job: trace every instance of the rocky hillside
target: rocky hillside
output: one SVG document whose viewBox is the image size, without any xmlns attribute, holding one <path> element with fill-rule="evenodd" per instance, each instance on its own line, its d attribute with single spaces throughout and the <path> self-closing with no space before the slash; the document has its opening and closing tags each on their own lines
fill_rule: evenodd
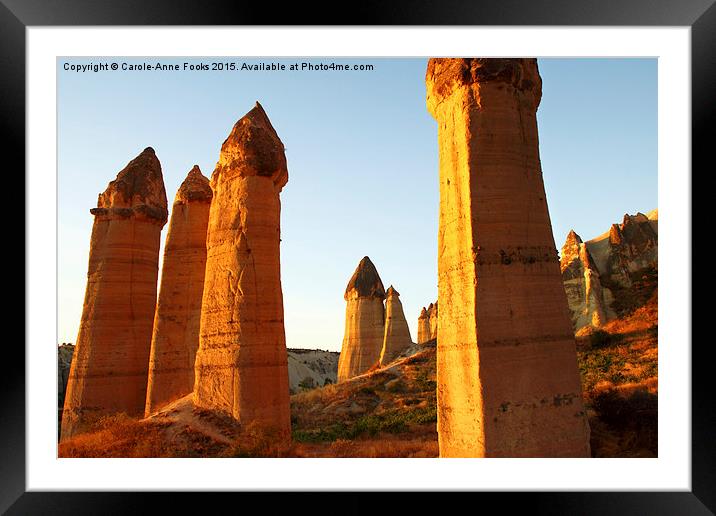
<svg viewBox="0 0 716 516">
<path fill-rule="evenodd" d="M 560 253 L 560 263 L 566 293 L 576 331 L 589 327 L 599 328 L 618 317 L 624 317 L 648 302 L 653 290 L 647 287 L 654 284 L 658 271 L 658 209 L 647 214 L 625 215 L 621 224 L 613 224 L 607 232 L 585 243 L 573 229 L 568 235 Z"/>
<path fill-rule="evenodd" d="M 335 352 L 319 350 L 299 349 L 288 349 L 288 357 L 289 387 L 292 394 L 317 387 L 336 383 L 337 375 L 339 353 Z"/>
</svg>

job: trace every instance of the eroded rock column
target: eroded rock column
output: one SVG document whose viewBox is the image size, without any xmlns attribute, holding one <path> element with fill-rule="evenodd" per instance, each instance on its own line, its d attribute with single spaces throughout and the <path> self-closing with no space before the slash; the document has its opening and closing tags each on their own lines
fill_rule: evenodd
<svg viewBox="0 0 716 516">
<path fill-rule="evenodd" d="M 420 314 L 418 318 L 418 333 L 417 338 L 418 340 L 418 344 L 423 344 L 430 340 L 430 325 L 429 316 L 427 311 L 425 307 L 423 307 Z"/>
<path fill-rule="evenodd" d="M 89 210 L 95 217 L 90 244 L 88 278 L 81 322 L 69 376 L 62 421 L 62 440 L 82 431 L 85 425 L 104 415 L 120 413 L 141 417 L 144 413 L 149 357 L 156 300 L 160 235 L 167 218 L 167 202 L 161 167 L 153 149 L 147 148 L 127 165 L 99 196 L 97 208 Z"/>
<path fill-rule="evenodd" d="M 609 289 L 603 288 L 600 281 L 600 275 L 594 260 L 587 246 L 573 229 L 568 235 L 560 255 L 560 268 L 575 331 L 587 326 L 598 327 L 607 322 L 614 314 L 610 307 L 612 295 Z"/>
<path fill-rule="evenodd" d="M 400 294 L 391 285 L 386 292 L 385 313 L 385 327 L 383 344 L 379 361 L 380 365 L 383 366 L 393 361 L 405 350 L 413 344 L 401 302 L 399 298 Z"/>
<path fill-rule="evenodd" d="M 536 112 L 542 92 L 536 59 L 471 59 L 430 59 L 426 76 L 428 109 L 438 123 L 440 166 L 440 212 L 438 246 L 439 306 L 437 379 L 439 447 L 443 457 L 589 457 L 589 429 L 582 404 L 574 338 L 546 201 L 539 156 Z"/>
<path fill-rule="evenodd" d="M 374 265 L 366 255 L 360 262 L 349 282 L 343 296 L 347 303 L 346 312 L 345 331 L 338 366 L 338 382 L 344 381 L 365 372 L 379 362 L 384 336 L 385 310 L 383 303 L 385 296 L 385 289 Z"/>
<path fill-rule="evenodd" d="M 430 340 L 437 339 L 438 331 L 438 300 L 433 304 L 431 303 L 428 309 L 428 315 Z"/>
<path fill-rule="evenodd" d="M 145 412 L 147 416 L 155 412 L 167 404 L 192 392 L 194 384 L 194 363 L 199 341 L 199 332 L 206 257 L 206 238 L 212 192 L 209 181 L 195 165 L 179 188 L 174 201 L 165 244 L 160 288 L 153 329 Z"/>
<path fill-rule="evenodd" d="M 288 178 L 284 146 L 259 103 L 236 123 L 221 149 L 220 157 L 211 179 L 211 186 L 214 193 L 208 223 L 206 268 L 201 316 L 199 345 L 195 365 L 194 401 L 198 406 L 227 412 L 242 423 L 255 423 L 286 434 L 290 434 L 289 392 L 280 268 L 280 193 Z"/>
</svg>

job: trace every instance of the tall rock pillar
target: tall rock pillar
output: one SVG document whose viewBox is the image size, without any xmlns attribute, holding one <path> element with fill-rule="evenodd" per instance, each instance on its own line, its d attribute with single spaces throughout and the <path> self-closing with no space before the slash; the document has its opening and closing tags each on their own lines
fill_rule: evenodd
<svg viewBox="0 0 716 516">
<path fill-rule="evenodd" d="M 345 291 L 344 298 L 347 302 L 346 311 L 345 331 L 338 366 L 338 382 L 344 381 L 363 373 L 379 362 L 384 336 L 385 311 L 383 303 L 385 296 L 385 289 L 374 265 L 366 255 L 360 262 L 349 282 Z"/>
<path fill-rule="evenodd" d="M 147 148 L 126 166 L 99 196 L 97 207 L 89 211 L 95 216 L 90 245 L 88 278 L 82 316 L 69 376 L 62 421 L 61 438 L 65 439 L 82 430 L 83 425 L 100 416 L 121 412 L 140 417 L 144 414 L 149 356 L 156 299 L 160 237 L 161 230 L 167 220 L 167 201 L 160 163 L 152 148 Z"/>
<path fill-rule="evenodd" d="M 207 237 L 207 256 L 201 316 L 199 345 L 195 365 L 194 401 L 198 406 L 226 412 L 243 424 L 254 422 L 284 434 L 290 434 L 288 369 L 280 269 L 280 192 L 287 182 L 288 176 L 284 147 L 265 112 L 258 102 L 255 107 L 236 123 L 222 147 L 219 159 L 211 179 L 211 186 L 214 193 L 210 209 Z"/>
<path fill-rule="evenodd" d="M 574 338 L 547 206 L 539 156 L 536 112 L 542 94 L 536 59 L 470 59 L 429 59 L 426 77 L 428 109 L 438 123 L 440 183 L 440 210 L 438 248 L 439 306 L 437 380 L 439 448 L 441 457 L 589 457 L 589 430 L 582 402 Z"/>
<path fill-rule="evenodd" d="M 413 344 L 401 302 L 399 298 L 400 294 L 391 285 L 386 292 L 384 341 L 379 360 L 380 365 L 383 366 L 393 361 L 401 353 Z"/>
<path fill-rule="evenodd" d="M 428 311 L 423 307 L 420 314 L 418 318 L 418 327 L 417 344 L 424 344 L 430 340 L 430 323 Z"/>
<path fill-rule="evenodd" d="M 199 341 L 199 330 L 206 258 L 206 238 L 212 192 L 209 181 L 195 164 L 178 190 L 174 202 L 164 249 L 164 256 L 158 302 L 155 315 L 150 358 L 145 414 L 150 415 L 172 401 L 191 393 L 194 385 L 194 363 Z"/>
<path fill-rule="evenodd" d="M 428 315 L 430 335 L 430 340 L 437 339 L 438 329 L 438 300 L 433 304 L 431 303 L 428 309 Z"/>
</svg>

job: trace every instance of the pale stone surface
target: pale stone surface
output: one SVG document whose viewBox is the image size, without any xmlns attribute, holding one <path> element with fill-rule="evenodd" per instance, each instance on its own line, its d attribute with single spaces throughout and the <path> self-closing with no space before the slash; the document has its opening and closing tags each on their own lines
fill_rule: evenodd
<svg viewBox="0 0 716 516">
<path fill-rule="evenodd" d="M 194 401 L 198 406 L 226 412 L 243 424 L 253 423 L 272 428 L 282 434 L 290 434 L 289 392 L 280 268 L 280 193 L 288 178 L 284 147 L 262 107 L 258 104 L 236 123 L 221 149 L 220 158 L 210 180 L 214 194 L 210 209 L 207 238 L 207 258 L 200 328 L 200 340 L 195 365 Z"/>
<path fill-rule="evenodd" d="M 423 344 L 431 339 L 430 322 L 429 315 L 427 309 L 423 307 L 419 316 L 418 321 L 418 327 L 417 344 Z"/>
<path fill-rule="evenodd" d="M 438 245 L 439 305 L 437 381 L 439 446 L 442 457 L 589 457 L 589 428 L 582 403 L 574 337 L 549 218 L 539 157 L 536 111 L 541 95 L 541 81 L 535 59 L 471 59 L 430 59 L 427 71 L 427 107 L 438 123 L 440 165 L 440 209 Z"/>
<path fill-rule="evenodd" d="M 149 416 L 169 403 L 192 392 L 194 384 L 194 363 L 199 341 L 199 330 L 206 258 L 206 237 L 212 191 L 208 180 L 195 165 L 179 188 L 174 201 L 165 244 L 160 289 L 155 315 L 150 358 L 145 414 Z"/>
<path fill-rule="evenodd" d="M 292 392 L 297 393 L 312 386 L 319 387 L 329 384 L 335 384 L 337 381 L 337 368 L 339 353 L 337 352 L 314 349 L 288 349 L 288 363 L 289 385 Z"/>
<path fill-rule="evenodd" d="M 400 294 L 391 285 L 386 292 L 385 315 L 385 326 L 383 344 L 379 360 L 381 366 L 387 365 L 413 344 L 410 334 L 408 325 L 401 302 L 399 298 Z"/>
<path fill-rule="evenodd" d="M 82 430 L 83 424 L 99 416 L 120 412 L 140 417 L 144 414 L 149 356 L 156 299 L 160 237 L 161 230 L 167 220 L 167 202 L 160 162 L 151 148 L 147 148 L 127 165 L 99 196 L 97 208 L 90 210 L 95 217 L 90 244 L 88 279 L 81 322 L 69 376 L 62 421 L 62 440 Z"/>
<path fill-rule="evenodd" d="M 610 305 L 613 299 L 611 291 L 601 285 L 599 272 L 589 250 L 577 233 L 572 230 L 568 235 L 560 254 L 560 267 L 569 308 L 571 312 L 574 329 L 578 330 L 586 326 L 599 327 L 616 316 Z"/>
<path fill-rule="evenodd" d="M 366 255 L 360 262 L 348 284 L 344 296 L 347 303 L 346 312 L 345 330 L 338 367 L 338 382 L 344 381 L 365 372 L 379 362 L 384 336 L 385 310 L 383 303 L 385 296 L 385 289 L 374 265 Z"/>
</svg>

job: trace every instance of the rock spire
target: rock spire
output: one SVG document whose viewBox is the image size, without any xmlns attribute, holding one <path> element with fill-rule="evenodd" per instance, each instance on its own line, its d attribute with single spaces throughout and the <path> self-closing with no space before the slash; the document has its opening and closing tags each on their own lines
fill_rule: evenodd
<svg viewBox="0 0 716 516">
<path fill-rule="evenodd" d="M 380 365 L 384 366 L 396 359 L 399 355 L 413 344 L 411 338 L 407 321 L 404 314 L 402 304 L 399 298 L 400 294 L 391 285 L 386 292 L 385 317 L 385 324 L 383 344 L 379 360 Z"/>
<path fill-rule="evenodd" d="M 144 414 L 150 346 L 156 299 L 160 234 L 167 220 L 167 202 L 161 167 L 153 149 L 148 147 L 126 166 L 99 196 L 97 207 L 90 210 L 94 217 L 90 246 L 87 284 L 82 315 L 64 403 L 61 437 L 65 439 L 82 430 L 84 425 L 102 416 L 120 412 L 140 417 Z"/>
<path fill-rule="evenodd" d="M 386 293 L 378 272 L 369 257 L 365 256 L 361 261 L 349 281 L 344 294 L 344 298 L 347 303 L 346 309 L 345 332 L 338 367 L 338 382 L 343 381 L 363 373 L 379 362 L 384 338 L 385 309 L 383 303 Z"/>
<path fill-rule="evenodd" d="M 426 76 L 428 109 L 438 123 L 440 197 L 438 274 L 439 290 L 437 381 L 439 449 L 443 457 L 589 457 L 589 429 L 582 402 L 574 338 L 549 217 L 539 156 L 536 111 L 541 98 L 542 83 L 535 59 L 429 59 Z"/>
<path fill-rule="evenodd" d="M 290 434 L 289 392 L 280 267 L 280 192 L 287 182 L 288 176 L 284 147 L 263 108 L 257 101 L 255 107 L 237 122 L 222 146 L 219 160 L 211 178 L 211 186 L 214 193 L 210 208 L 207 235 L 207 254 L 201 315 L 199 345 L 195 365 L 194 402 L 200 407 L 224 411 L 242 423 L 256 423 L 286 435 Z"/>
<path fill-rule="evenodd" d="M 160 288 L 154 321 L 145 412 L 148 416 L 172 401 L 192 392 L 194 384 L 194 363 L 199 341 L 199 330 L 206 258 L 206 237 L 210 205 L 213 194 L 208 180 L 195 164 L 181 185 L 175 197 L 165 244 Z"/>
</svg>

